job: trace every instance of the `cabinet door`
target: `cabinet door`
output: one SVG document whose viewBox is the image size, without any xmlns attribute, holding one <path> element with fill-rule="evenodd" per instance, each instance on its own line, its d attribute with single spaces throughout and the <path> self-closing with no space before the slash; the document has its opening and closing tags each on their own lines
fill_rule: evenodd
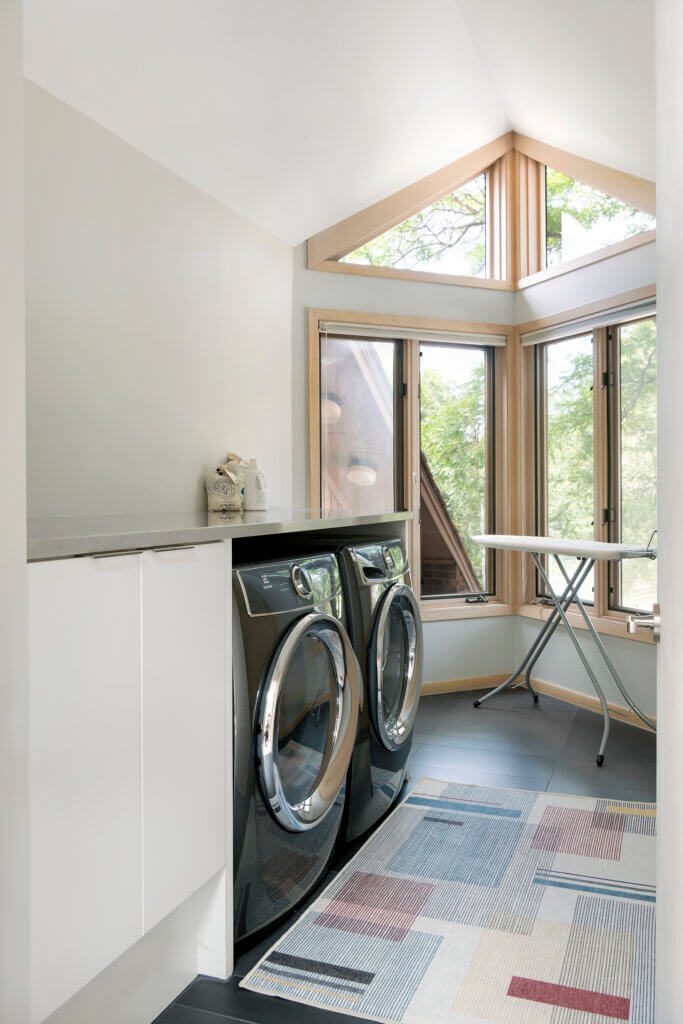
<svg viewBox="0 0 683 1024">
<path fill-rule="evenodd" d="M 227 586 L 225 545 L 218 543 L 185 549 L 144 552 L 142 556 L 143 849 L 144 927 L 147 931 L 226 864 L 225 822 L 226 808 L 226 679 L 225 662 Z"/>
<path fill-rule="evenodd" d="M 31 919 L 32 1021 L 40 1021 L 142 936 L 140 664 L 140 556 L 80 558 L 29 565 Z"/>
</svg>

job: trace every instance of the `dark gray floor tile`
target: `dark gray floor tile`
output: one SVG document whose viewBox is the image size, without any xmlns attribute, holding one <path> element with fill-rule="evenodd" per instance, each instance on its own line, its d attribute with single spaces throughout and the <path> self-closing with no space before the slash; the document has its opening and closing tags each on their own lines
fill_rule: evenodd
<svg viewBox="0 0 683 1024">
<path fill-rule="evenodd" d="M 527 690 L 521 688 L 506 691 L 487 701 L 479 708 L 473 708 L 473 701 L 483 696 L 488 691 L 482 690 L 425 696 L 421 700 L 418 715 L 418 723 L 422 715 L 438 716 L 463 714 L 502 711 L 526 711 L 542 708 L 549 712 L 557 713 L 574 714 L 576 710 L 575 706 L 541 694 L 537 705 Z"/>
<path fill-rule="evenodd" d="M 656 764 L 656 734 L 611 719 L 606 759 L 617 761 L 623 765 L 641 765 L 644 772 Z M 583 710 L 579 710 L 568 733 L 562 757 L 594 757 L 597 752 L 603 728 L 602 716 Z"/>
<path fill-rule="evenodd" d="M 152 1024 L 234 1024 L 235 1018 L 198 1009 L 177 1003 L 173 1003 L 159 1016 L 155 1020 Z"/>
<path fill-rule="evenodd" d="M 420 744 L 415 750 L 413 756 L 416 761 L 422 764 L 449 766 L 486 772 L 495 772 L 508 775 L 525 775 L 537 772 L 552 773 L 556 757 L 533 754 L 526 754 L 516 750 L 490 749 L 460 745 L 456 736 L 452 744 L 448 746 L 430 743 Z"/>
<path fill-rule="evenodd" d="M 573 715 L 576 710 L 575 706 L 540 693 L 538 702 L 534 702 L 530 693 L 524 688 L 508 690 L 488 700 L 479 708 L 472 710 L 481 711 L 508 711 L 523 712 L 536 709 L 543 709 L 548 713 Z M 487 691 L 482 691 L 471 695 L 472 701 Z"/>
<path fill-rule="evenodd" d="M 573 759 L 563 758 L 558 761 L 548 784 L 549 791 L 588 796 L 654 801 L 656 797 L 656 776 L 654 766 L 647 766 L 645 771 L 642 767 L 624 766 L 615 757 L 610 757 L 609 749 L 602 767 L 597 766 L 593 758 Z"/>
<path fill-rule="evenodd" d="M 550 778 L 550 772 L 537 772 L 522 774 L 506 774 L 502 772 L 478 770 L 470 767 L 438 766 L 411 761 L 410 766 L 411 780 L 410 784 L 411 789 L 421 776 L 449 782 L 498 788 L 545 791 Z"/>
<path fill-rule="evenodd" d="M 300 1003 L 262 995 L 239 988 L 237 978 L 225 982 L 200 977 L 181 996 L 183 1006 L 188 1006 L 252 1024 L 357 1024 L 359 1018 L 332 1011 L 322 1010 Z M 164 1021 L 163 1024 L 182 1024 L 178 1022 Z M 214 1016 L 213 1024 L 219 1024 Z M 205 1024 L 203 1020 L 197 1024 Z"/>
<path fill-rule="evenodd" d="M 573 716 L 548 713 L 540 709 L 536 712 L 518 712 L 504 716 L 483 714 L 480 718 L 463 722 L 436 722 L 428 728 L 420 728 L 414 736 L 414 746 L 425 744 L 445 746 L 449 748 L 471 749 L 476 748 L 498 751 L 516 752 L 538 756 L 558 756 L 563 749 L 572 726 Z"/>
</svg>

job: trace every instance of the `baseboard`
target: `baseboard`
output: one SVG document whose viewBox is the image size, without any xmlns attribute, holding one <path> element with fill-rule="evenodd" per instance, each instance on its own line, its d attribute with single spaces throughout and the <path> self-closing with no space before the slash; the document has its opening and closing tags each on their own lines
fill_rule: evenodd
<svg viewBox="0 0 683 1024">
<path fill-rule="evenodd" d="M 548 681 L 532 677 L 532 684 L 538 692 L 566 702 L 581 708 L 602 715 L 602 707 L 598 697 L 570 689 Z M 610 717 L 614 719 L 637 727 L 649 732 L 651 731 L 628 707 L 609 701 L 608 706 Z M 656 725 L 656 716 L 648 716 Z"/>
<path fill-rule="evenodd" d="M 421 691 L 421 695 L 433 695 L 454 692 L 493 688 L 508 678 L 508 674 L 496 674 L 494 675 L 469 677 L 461 679 L 424 682 Z"/>
<path fill-rule="evenodd" d="M 509 678 L 507 673 L 487 676 L 477 676 L 454 680 L 445 680 L 423 683 L 422 692 L 423 696 L 492 688 Z M 581 708 L 602 715 L 602 708 L 598 697 L 570 689 L 548 681 L 533 677 L 532 684 L 538 692 Z M 608 702 L 608 709 L 611 718 L 648 731 L 647 727 L 629 708 L 613 702 Z M 655 724 L 656 720 L 655 716 L 650 716 Z"/>
</svg>

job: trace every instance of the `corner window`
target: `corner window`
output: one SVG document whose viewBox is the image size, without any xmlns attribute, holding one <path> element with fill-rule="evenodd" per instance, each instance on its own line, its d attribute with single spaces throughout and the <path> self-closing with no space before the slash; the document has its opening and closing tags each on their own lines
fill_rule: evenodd
<svg viewBox="0 0 683 1024">
<path fill-rule="evenodd" d="M 546 266 L 551 267 L 594 252 L 648 230 L 655 228 L 656 222 L 654 217 L 623 202 L 565 175 L 550 167 L 545 167 Z"/>
<path fill-rule="evenodd" d="M 537 533 L 560 538 L 594 539 L 594 421 L 593 404 L 594 348 L 592 333 L 536 346 L 536 462 L 537 484 Z M 554 561 L 550 559 L 546 568 L 554 590 L 560 594 L 564 589 L 564 580 Z M 594 578 L 590 574 L 579 593 L 585 604 L 593 601 Z M 538 592 L 543 595 L 543 587 L 539 585 Z"/>
<path fill-rule="evenodd" d="M 656 319 L 648 318 L 612 329 L 607 336 L 609 368 L 608 383 L 609 425 L 610 499 L 608 512 L 610 540 L 646 547 L 657 528 L 657 418 L 656 379 Z M 622 610 L 650 610 L 657 599 L 657 562 L 649 560 L 637 559 L 610 564 L 610 607 Z"/>
<path fill-rule="evenodd" d="M 443 274 L 486 277 L 487 195 L 487 174 L 482 173 L 460 188 L 439 199 L 402 222 L 342 258 L 339 262 L 417 271 L 429 271 Z"/>
<path fill-rule="evenodd" d="M 534 344 L 535 420 L 536 531 L 539 535 L 616 542 L 645 548 L 652 543 L 657 524 L 657 450 L 656 317 L 646 316 L 611 324 L 604 319 L 592 330 Z M 591 574 L 580 591 L 584 603 L 594 604 L 599 615 L 650 610 L 657 597 L 657 561 L 642 558 L 604 563 Z M 554 589 L 561 594 L 565 580 L 548 560 L 548 570 Z M 540 580 L 536 581 L 536 597 L 546 597 Z"/>
<path fill-rule="evenodd" d="M 490 594 L 494 591 L 493 560 L 482 547 L 471 541 L 473 535 L 492 531 L 494 514 L 493 457 L 493 349 L 422 342 L 420 346 L 420 534 L 422 596 L 429 598 L 449 596 Z"/>
</svg>

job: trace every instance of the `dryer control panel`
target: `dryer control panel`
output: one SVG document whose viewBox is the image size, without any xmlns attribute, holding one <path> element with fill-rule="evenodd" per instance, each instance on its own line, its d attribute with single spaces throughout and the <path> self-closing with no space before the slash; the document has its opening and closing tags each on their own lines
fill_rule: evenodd
<svg viewBox="0 0 683 1024">
<path fill-rule="evenodd" d="M 336 557 L 330 554 L 303 557 L 295 561 L 285 561 L 244 566 L 236 569 L 234 575 L 243 595 L 249 616 L 277 614 L 328 605 L 341 597 L 341 579 Z"/>
<path fill-rule="evenodd" d="M 393 539 L 387 541 L 375 542 L 353 548 L 353 556 L 360 578 L 367 584 L 397 580 L 402 580 L 409 570 L 408 560 L 402 541 L 398 539 Z"/>
</svg>

